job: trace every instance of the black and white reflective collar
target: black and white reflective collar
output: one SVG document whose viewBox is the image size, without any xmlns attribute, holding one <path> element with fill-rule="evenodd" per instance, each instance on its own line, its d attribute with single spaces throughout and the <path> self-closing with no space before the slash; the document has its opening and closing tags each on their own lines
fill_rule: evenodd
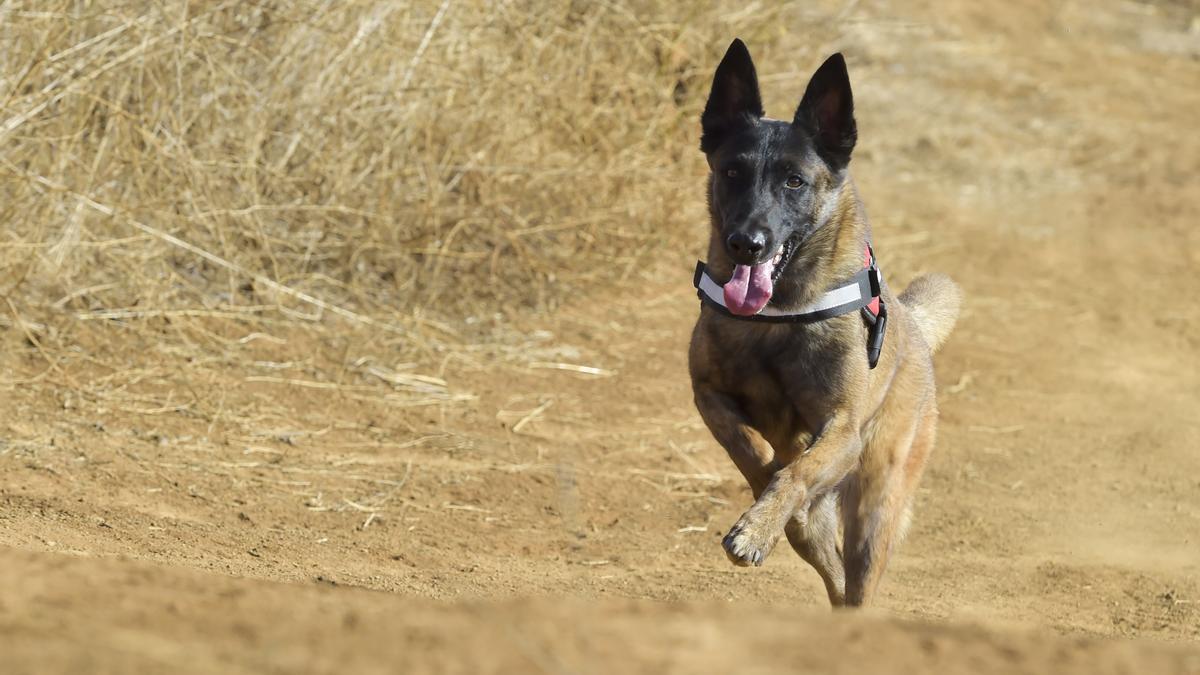
<svg viewBox="0 0 1200 675">
<path fill-rule="evenodd" d="M 881 352 L 887 317 L 887 312 L 881 294 L 883 280 L 871 247 L 868 243 L 865 247 L 864 267 L 846 283 L 827 291 L 807 306 L 795 311 L 788 311 L 773 307 L 769 303 L 756 314 L 747 316 L 732 314 L 725 304 L 723 286 L 714 281 L 708 274 L 704 262 L 697 262 L 693 283 L 702 302 L 729 317 L 740 320 L 780 323 L 813 323 L 860 310 L 869 328 L 868 343 L 869 367 L 874 368 Z"/>
</svg>

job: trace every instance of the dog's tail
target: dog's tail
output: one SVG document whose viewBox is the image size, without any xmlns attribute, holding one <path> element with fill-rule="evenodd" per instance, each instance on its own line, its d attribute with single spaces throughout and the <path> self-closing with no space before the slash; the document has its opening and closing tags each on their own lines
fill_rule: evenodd
<svg viewBox="0 0 1200 675">
<path fill-rule="evenodd" d="M 900 294 L 899 299 L 907 308 L 932 352 L 937 350 L 945 341 L 951 332 L 958 316 L 962 298 L 962 291 L 948 276 L 941 274 L 927 274 L 917 278 Z"/>
</svg>

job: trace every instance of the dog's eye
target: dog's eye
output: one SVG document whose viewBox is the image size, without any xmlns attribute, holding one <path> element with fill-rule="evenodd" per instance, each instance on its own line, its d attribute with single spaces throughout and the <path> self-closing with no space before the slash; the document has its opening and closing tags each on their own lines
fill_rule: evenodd
<svg viewBox="0 0 1200 675">
<path fill-rule="evenodd" d="M 786 188 L 795 190 L 800 188 L 804 185 L 804 181 L 802 177 L 798 175 L 791 175 L 786 179 L 785 184 Z"/>
<path fill-rule="evenodd" d="M 725 170 L 725 175 L 729 178 L 737 178 L 739 173 L 737 169 L 733 168 Z"/>
</svg>

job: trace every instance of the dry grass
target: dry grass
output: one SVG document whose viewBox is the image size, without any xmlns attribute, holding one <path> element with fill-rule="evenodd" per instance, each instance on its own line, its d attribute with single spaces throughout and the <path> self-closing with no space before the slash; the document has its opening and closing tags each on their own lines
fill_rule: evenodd
<svg viewBox="0 0 1200 675">
<path fill-rule="evenodd" d="M 326 411 L 329 396 L 378 412 L 381 427 L 406 428 L 409 411 L 472 400 L 471 384 L 445 376 L 448 366 L 489 367 L 497 362 L 603 378 L 613 371 L 575 358 L 572 349 L 511 323 L 513 316 L 550 310 L 593 280 L 630 285 L 662 268 L 665 248 L 691 239 L 704 220 L 697 189 L 705 168 L 697 147 L 697 120 L 714 63 L 733 34 L 752 40 L 765 59 L 790 26 L 814 24 L 799 3 L 548 2 L 423 1 L 109 2 L 0 0 L 0 216 L 8 225 L 0 234 L 1 389 L 19 393 L 9 419 L 44 413 L 51 402 L 81 424 L 130 424 L 162 436 L 196 433 L 197 463 L 238 462 L 242 448 L 280 447 L 275 429 L 314 433 L 338 427 L 372 439 L 380 430 Z M 532 406 L 511 421 L 522 433 L 537 426 L 541 413 Z M 43 438 L 49 431 L 9 427 L 9 437 Z"/>
<path fill-rule="evenodd" d="M 623 277 L 654 262 L 653 240 L 671 239 L 695 224 L 695 179 L 701 159 L 694 150 L 695 121 L 715 56 L 735 32 L 767 46 L 792 6 L 725 12 L 702 3 L 676 10 L 672 2 L 446 2 L 226 2 L 157 3 L 7 2 L 0 4 L 0 173 L 0 217 L 10 224 L 0 245 L 0 284 L 25 307 L 42 305 L 92 318 L 149 319 L 169 310 L 261 313 L 277 306 L 401 326 L 422 310 L 451 318 L 469 314 L 483 301 L 506 309 L 547 308 L 589 279 Z"/>
</svg>

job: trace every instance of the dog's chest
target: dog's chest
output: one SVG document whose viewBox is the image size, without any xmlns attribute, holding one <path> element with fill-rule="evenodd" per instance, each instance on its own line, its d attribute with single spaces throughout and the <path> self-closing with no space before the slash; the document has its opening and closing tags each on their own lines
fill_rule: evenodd
<svg viewBox="0 0 1200 675">
<path fill-rule="evenodd" d="M 843 388 L 842 376 L 846 354 L 843 340 L 832 325 L 787 325 L 767 326 L 754 324 L 723 322 L 710 333 L 709 367 L 718 371 L 713 373 L 721 388 L 741 401 L 744 410 L 760 428 L 781 423 L 791 427 L 820 428 Z"/>
</svg>

